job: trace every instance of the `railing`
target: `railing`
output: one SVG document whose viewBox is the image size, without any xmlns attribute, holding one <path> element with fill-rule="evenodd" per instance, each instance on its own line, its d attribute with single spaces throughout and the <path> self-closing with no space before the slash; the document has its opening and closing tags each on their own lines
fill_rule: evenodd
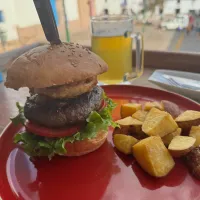
<svg viewBox="0 0 200 200">
<path fill-rule="evenodd" d="M 148 51 L 150 50 L 146 51 L 145 50 L 144 63 L 145 68 L 164 69 L 168 69 L 184 71 L 200 73 L 200 53 L 186 53 L 178 52 L 156 51 Z M 7 52 L 0 54 L 0 71 L 1 71 L 5 70 L 7 65 L 9 63 L 20 55 L 29 50 L 40 45 L 42 45 L 42 43 L 34 43 L 36 44 L 29 45 Z M 135 52 L 133 49 L 133 63 L 135 63 Z"/>
</svg>

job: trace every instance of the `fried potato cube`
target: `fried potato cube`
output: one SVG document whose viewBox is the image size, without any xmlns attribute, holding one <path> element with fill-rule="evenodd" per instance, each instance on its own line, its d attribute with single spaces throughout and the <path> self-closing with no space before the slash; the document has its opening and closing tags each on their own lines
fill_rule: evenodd
<svg viewBox="0 0 200 200">
<path fill-rule="evenodd" d="M 121 152 L 125 154 L 132 154 L 132 149 L 133 145 L 135 145 L 138 141 L 137 139 L 131 136 L 120 134 L 115 134 L 113 139 L 115 147 Z"/>
<path fill-rule="evenodd" d="M 163 137 L 162 138 L 163 143 L 167 146 L 169 145 L 172 139 L 176 136 L 182 135 L 181 134 L 181 130 L 182 132 L 181 128 L 178 128 L 177 130 Z"/>
<path fill-rule="evenodd" d="M 132 116 L 134 118 L 142 122 L 144 122 L 145 119 L 148 112 L 147 111 L 139 110 L 135 112 Z"/>
<path fill-rule="evenodd" d="M 160 137 L 156 136 L 150 136 L 150 137 L 143 139 L 133 146 L 133 154 L 137 161 L 144 170 L 151 175 L 157 177 L 161 177 L 165 176 L 171 171 L 175 164 L 173 159 L 172 157 L 163 143 Z"/>
<path fill-rule="evenodd" d="M 156 108 L 160 110 L 164 110 L 163 105 L 162 107 L 161 103 L 157 102 L 146 102 L 144 106 L 144 110 L 147 111 L 151 110 L 152 108 Z"/>
<path fill-rule="evenodd" d="M 174 132 L 178 127 L 178 125 L 177 124 L 169 113 L 162 111 L 156 108 L 152 108 L 147 115 L 144 122 L 143 121 L 142 130 L 143 132 L 150 136 L 158 136 L 163 137 L 168 134 Z"/>
<path fill-rule="evenodd" d="M 170 143 L 168 147 L 169 152 L 170 152 L 173 157 L 180 157 L 187 154 L 189 152 L 193 149 L 196 139 L 192 137 L 186 136 L 175 136 Z"/>
<path fill-rule="evenodd" d="M 198 111 L 190 110 L 188 110 L 184 112 L 175 119 L 175 120 L 180 128 L 182 128 L 182 130 L 187 132 L 187 131 L 189 132 L 192 126 L 196 126 L 200 125 L 200 112 Z"/>
<path fill-rule="evenodd" d="M 121 117 L 124 118 L 130 116 L 132 116 L 137 110 L 141 110 L 142 109 L 142 105 L 141 104 L 133 103 L 126 103 L 128 104 L 123 104 L 121 107 Z"/>
<path fill-rule="evenodd" d="M 116 121 L 116 123 L 120 125 L 120 128 L 117 128 L 115 129 L 113 134 L 126 134 L 124 135 L 130 134 L 134 137 L 136 137 L 138 139 L 142 139 L 148 136 L 142 131 L 142 122 L 129 116 L 129 117 L 124 118 Z"/>
<path fill-rule="evenodd" d="M 174 118 L 178 117 L 181 113 L 181 112 L 178 105 L 170 101 L 164 100 L 163 101 L 162 99 L 161 104 L 164 109 L 164 111 L 168 112 L 173 118 Z"/>
<path fill-rule="evenodd" d="M 142 122 L 138 120 L 133 118 L 130 116 L 116 121 L 115 122 L 121 126 L 124 126 L 137 125 L 141 126 L 142 124 Z"/>
<path fill-rule="evenodd" d="M 197 146 L 199 146 L 200 144 L 200 126 L 192 126 L 190 131 L 189 136 L 192 137 L 196 138 L 196 141 L 194 145 Z"/>
</svg>

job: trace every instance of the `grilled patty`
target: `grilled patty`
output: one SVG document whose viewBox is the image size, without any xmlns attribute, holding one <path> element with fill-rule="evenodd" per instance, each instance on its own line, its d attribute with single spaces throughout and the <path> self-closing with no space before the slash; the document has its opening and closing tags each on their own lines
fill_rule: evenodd
<svg viewBox="0 0 200 200">
<path fill-rule="evenodd" d="M 27 98 L 24 109 L 24 114 L 26 118 L 33 122 L 43 125 L 47 127 L 53 127 L 58 128 L 63 127 L 69 125 L 85 122 L 86 119 L 92 110 L 93 111 L 98 110 L 101 104 L 103 94 L 103 90 L 100 86 L 95 86 L 91 92 L 88 92 L 74 98 L 66 99 L 56 99 L 43 95 L 35 94 L 32 96 Z"/>
</svg>

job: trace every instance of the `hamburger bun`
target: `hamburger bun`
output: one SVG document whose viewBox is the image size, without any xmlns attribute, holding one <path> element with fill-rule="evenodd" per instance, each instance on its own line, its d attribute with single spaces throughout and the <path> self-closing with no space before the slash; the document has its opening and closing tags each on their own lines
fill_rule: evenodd
<svg viewBox="0 0 200 200">
<path fill-rule="evenodd" d="M 18 89 L 22 87 L 35 88 L 43 88 L 62 85 L 74 83 L 79 82 L 106 72 L 108 68 L 107 64 L 98 56 L 87 49 L 78 44 L 67 43 L 63 43 L 59 45 L 53 45 L 47 44 L 34 48 L 18 57 L 16 60 L 14 60 L 7 72 L 7 78 L 4 86 L 11 88 Z"/>
<path fill-rule="evenodd" d="M 96 137 L 92 139 L 86 139 L 81 141 L 77 141 L 73 143 L 69 143 L 69 142 L 65 144 L 65 147 L 67 150 L 66 156 L 79 156 L 87 154 L 96 150 L 100 147 L 102 146 L 106 139 L 108 134 L 108 132 L 104 131 L 99 131 L 101 132 L 97 133 Z"/>
</svg>

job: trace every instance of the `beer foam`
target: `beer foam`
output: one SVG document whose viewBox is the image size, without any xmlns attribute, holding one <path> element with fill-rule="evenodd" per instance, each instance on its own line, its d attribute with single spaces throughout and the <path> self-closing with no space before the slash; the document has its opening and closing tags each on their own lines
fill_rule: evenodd
<svg viewBox="0 0 200 200">
<path fill-rule="evenodd" d="M 102 37 L 121 36 L 125 35 L 127 32 L 132 33 L 133 29 L 133 21 L 132 17 L 127 16 L 123 17 L 117 17 L 107 16 L 104 16 L 100 17 L 96 17 L 92 18 L 92 22 L 91 26 L 92 30 L 92 34 L 93 36 Z"/>
</svg>

